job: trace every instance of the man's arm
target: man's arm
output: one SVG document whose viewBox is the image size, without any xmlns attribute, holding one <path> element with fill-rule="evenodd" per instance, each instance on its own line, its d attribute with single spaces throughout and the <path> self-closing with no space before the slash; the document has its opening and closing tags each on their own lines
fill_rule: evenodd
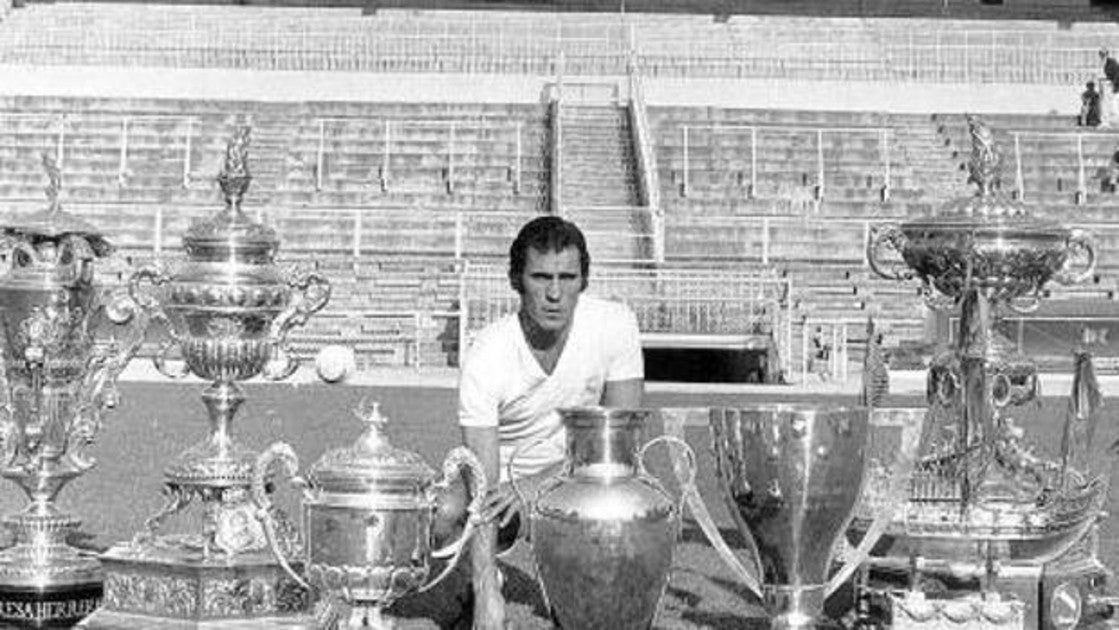
<svg viewBox="0 0 1119 630">
<path fill-rule="evenodd" d="M 499 441 L 498 428 L 489 426 L 462 426 L 463 443 L 475 453 L 481 464 L 491 491 L 497 487 L 500 476 Z"/>
<path fill-rule="evenodd" d="M 621 408 L 638 408 L 642 406 L 644 387 L 644 380 L 639 378 L 616 381 L 607 381 L 605 385 L 601 403 L 604 407 Z"/>
<path fill-rule="evenodd" d="M 471 575 L 475 602 L 472 627 L 478 630 L 502 630 L 506 627 L 505 608 L 496 563 L 496 523 L 490 519 L 478 523 L 478 528 L 471 540 Z M 477 456 L 491 488 L 491 498 L 499 480 L 498 427 L 462 427 L 463 441 Z"/>
</svg>

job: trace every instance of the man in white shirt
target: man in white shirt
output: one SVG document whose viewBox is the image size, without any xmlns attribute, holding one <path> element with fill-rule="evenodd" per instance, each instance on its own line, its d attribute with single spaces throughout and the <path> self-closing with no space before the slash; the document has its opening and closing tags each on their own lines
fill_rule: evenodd
<svg viewBox="0 0 1119 630">
<path fill-rule="evenodd" d="M 564 458 L 565 435 L 558 408 L 597 405 L 630 409 L 642 405 L 644 371 L 636 316 L 625 305 L 582 295 L 588 284 L 590 258 L 583 233 L 572 223 L 555 216 L 542 216 L 525 224 L 510 247 L 509 279 L 521 302 L 518 312 L 497 320 L 481 331 L 467 354 L 461 370 L 458 414 L 464 442 L 479 458 L 488 480 L 496 480 L 477 519 L 482 525 L 472 544 L 474 593 L 478 594 L 476 611 L 472 603 L 466 606 L 475 630 L 500 629 L 505 623 L 494 556 L 500 539 L 503 547 L 517 540 L 523 507 L 511 486 L 510 473 L 519 490 L 532 498 L 539 483 L 557 471 Z M 502 529 L 495 536 L 494 525 Z"/>
<path fill-rule="evenodd" d="M 643 392 L 643 361 L 636 318 L 624 304 L 581 295 L 587 286 L 590 260 L 583 234 L 574 224 L 555 216 L 543 216 L 525 224 L 510 248 L 509 282 L 522 299 L 519 311 L 495 321 L 479 333 L 461 369 L 458 416 L 465 444 L 477 454 L 489 479 L 500 479 L 481 516 L 484 521 L 499 517 L 501 526 L 509 525 L 521 507 L 509 483 L 510 468 L 521 489 L 531 492 L 537 483 L 552 474 L 564 459 L 564 432 L 557 409 L 576 406 L 639 407 Z"/>
</svg>

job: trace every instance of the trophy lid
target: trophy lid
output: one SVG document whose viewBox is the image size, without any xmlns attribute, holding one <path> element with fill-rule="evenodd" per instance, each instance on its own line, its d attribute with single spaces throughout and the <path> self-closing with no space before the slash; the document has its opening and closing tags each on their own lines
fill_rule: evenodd
<svg viewBox="0 0 1119 630">
<path fill-rule="evenodd" d="M 1040 235 L 1067 236 L 1068 231 L 1057 223 L 1035 217 L 1024 203 L 1005 194 L 1002 190 L 1002 170 L 1003 156 L 990 128 L 977 117 L 968 115 L 967 119 L 972 145 L 970 158 L 968 163 L 969 183 L 975 183 L 978 189 L 974 195 L 951 200 L 930 216 L 904 223 L 902 227 L 904 231 L 932 229 L 938 231 L 966 231 L 982 234 L 989 233 L 1002 236 L 1029 235 Z"/>
<path fill-rule="evenodd" d="M 238 262 L 253 264 L 270 264 L 279 246 L 279 239 L 273 229 L 248 217 L 241 208 L 242 199 L 251 181 L 248 165 L 248 149 L 251 126 L 239 126 L 227 146 L 222 168 L 217 179 L 227 206 L 208 219 L 192 224 L 183 238 L 184 247 L 189 258 L 195 261 Z"/>
<path fill-rule="evenodd" d="M 405 493 L 410 493 L 428 486 L 434 480 L 435 474 L 418 453 L 396 448 L 390 444 L 385 432 L 388 419 L 380 412 L 379 403 L 374 401 L 370 406 L 363 400 L 355 413 L 366 425 L 366 430 L 353 445 L 329 451 L 311 467 L 308 475 L 314 485 L 327 492 L 350 493 L 366 493 L 372 490 Z"/>
<path fill-rule="evenodd" d="M 35 240 L 59 241 L 68 236 L 78 236 L 87 242 L 95 256 L 102 257 L 109 255 L 114 249 L 101 232 L 84 220 L 63 210 L 59 201 L 61 186 L 61 172 L 53 158 L 46 152 L 40 155 L 49 181 L 45 190 L 49 203 L 47 208 L 16 219 L 11 223 L 0 227 L 4 235 L 29 237 Z"/>
</svg>

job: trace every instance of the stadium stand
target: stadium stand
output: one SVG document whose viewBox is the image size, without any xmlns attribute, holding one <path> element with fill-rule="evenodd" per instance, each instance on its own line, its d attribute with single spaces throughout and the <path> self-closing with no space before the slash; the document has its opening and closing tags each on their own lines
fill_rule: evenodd
<svg viewBox="0 0 1119 630">
<path fill-rule="evenodd" d="M 320 73 L 376 78 L 376 73 L 499 73 L 544 77 L 548 85 L 537 102 L 387 102 L 299 99 L 283 102 L 210 99 L 8 95 L 0 97 L 0 197 L 8 214 L 40 205 L 42 182 L 37 155 L 54 154 L 65 171 L 64 203 L 107 231 L 132 263 L 175 258 L 178 238 L 192 220 L 213 211 L 218 200 L 213 178 L 228 132 L 235 123 L 253 125 L 253 186 L 245 207 L 275 225 L 283 238 L 282 263 L 318 268 L 336 285 L 331 306 L 293 339 L 298 353 L 307 357 L 325 342 L 353 344 L 361 366 L 454 366 L 474 331 L 513 306 L 501 266 L 509 240 L 526 217 L 558 212 L 584 225 L 596 258 L 595 289 L 635 306 L 648 343 L 737 343 L 744 335 L 771 338 L 775 374 L 806 370 L 808 338 L 818 330 L 843 347 L 836 372 L 859 363 L 860 335 L 872 317 L 891 348 L 924 335 L 925 312 L 915 288 L 872 278 L 863 262 L 863 243 L 875 223 L 924 215 L 948 199 L 969 193 L 961 168 L 968 146 L 962 116 L 867 109 L 744 108 L 647 102 L 643 81 L 726 78 L 1040 84 L 1075 87 L 1096 73 L 1096 49 L 1119 34 L 1092 6 L 1077 9 L 1090 17 L 1071 25 L 1043 21 L 970 19 L 964 12 L 910 19 L 741 15 L 713 21 L 709 15 L 554 13 L 519 11 L 381 9 L 91 3 L 33 4 L 14 11 L 0 25 L 0 63 L 37 66 L 137 66 Z M 1077 129 L 1067 114 L 992 114 L 987 117 L 1007 151 L 1006 189 L 1021 199 L 1095 231 L 1106 254 L 1119 239 L 1103 180 L 1119 136 L 1110 131 Z M 1089 286 L 1052 289 L 1057 300 L 1114 300 L 1117 259 L 1110 252 Z M 119 265 L 105 272 L 120 281 L 125 270 Z"/>
</svg>

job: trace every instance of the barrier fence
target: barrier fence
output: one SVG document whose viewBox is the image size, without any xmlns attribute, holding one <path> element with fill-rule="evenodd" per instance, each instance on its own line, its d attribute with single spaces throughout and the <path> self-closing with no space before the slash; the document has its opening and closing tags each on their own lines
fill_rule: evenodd
<svg viewBox="0 0 1119 630">
<path fill-rule="evenodd" d="M 171 11 L 162 17 L 147 11 L 145 27 L 131 30 L 102 18 L 88 25 L 65 13 L 50 21 L 48 7 L 34 7 L 33 18 L 15 12 L 4 27 L 9 43 L 0 50 L 0 62 L 40 64 L 101 63 L 182 67 L 225 67 L 270 70 L 321 70 L 555 74 L 560 57 L 567 74 L 623 75 L 634 62 L 650 76 L 811 79 L 1081 85 L 1099 70 L 1098 48 L 1119 37 L 1119 30 L 1104 24 L 1089 30 L 982 28 L 955 21 L 862 20 L 861 27 L 790 21 L 714 23 L 682 17 L 675 23 L 629 15 L 600 15 L 580 21 L 487 12 L 484 19 L 466 13 L 447 18 L 415 17 L 389 12 L 384 16 L 361 16 L 353 12 L 335 17 L 268 19 L 265 11 L 249 29 L 219 17 Z"/>
</svg>

